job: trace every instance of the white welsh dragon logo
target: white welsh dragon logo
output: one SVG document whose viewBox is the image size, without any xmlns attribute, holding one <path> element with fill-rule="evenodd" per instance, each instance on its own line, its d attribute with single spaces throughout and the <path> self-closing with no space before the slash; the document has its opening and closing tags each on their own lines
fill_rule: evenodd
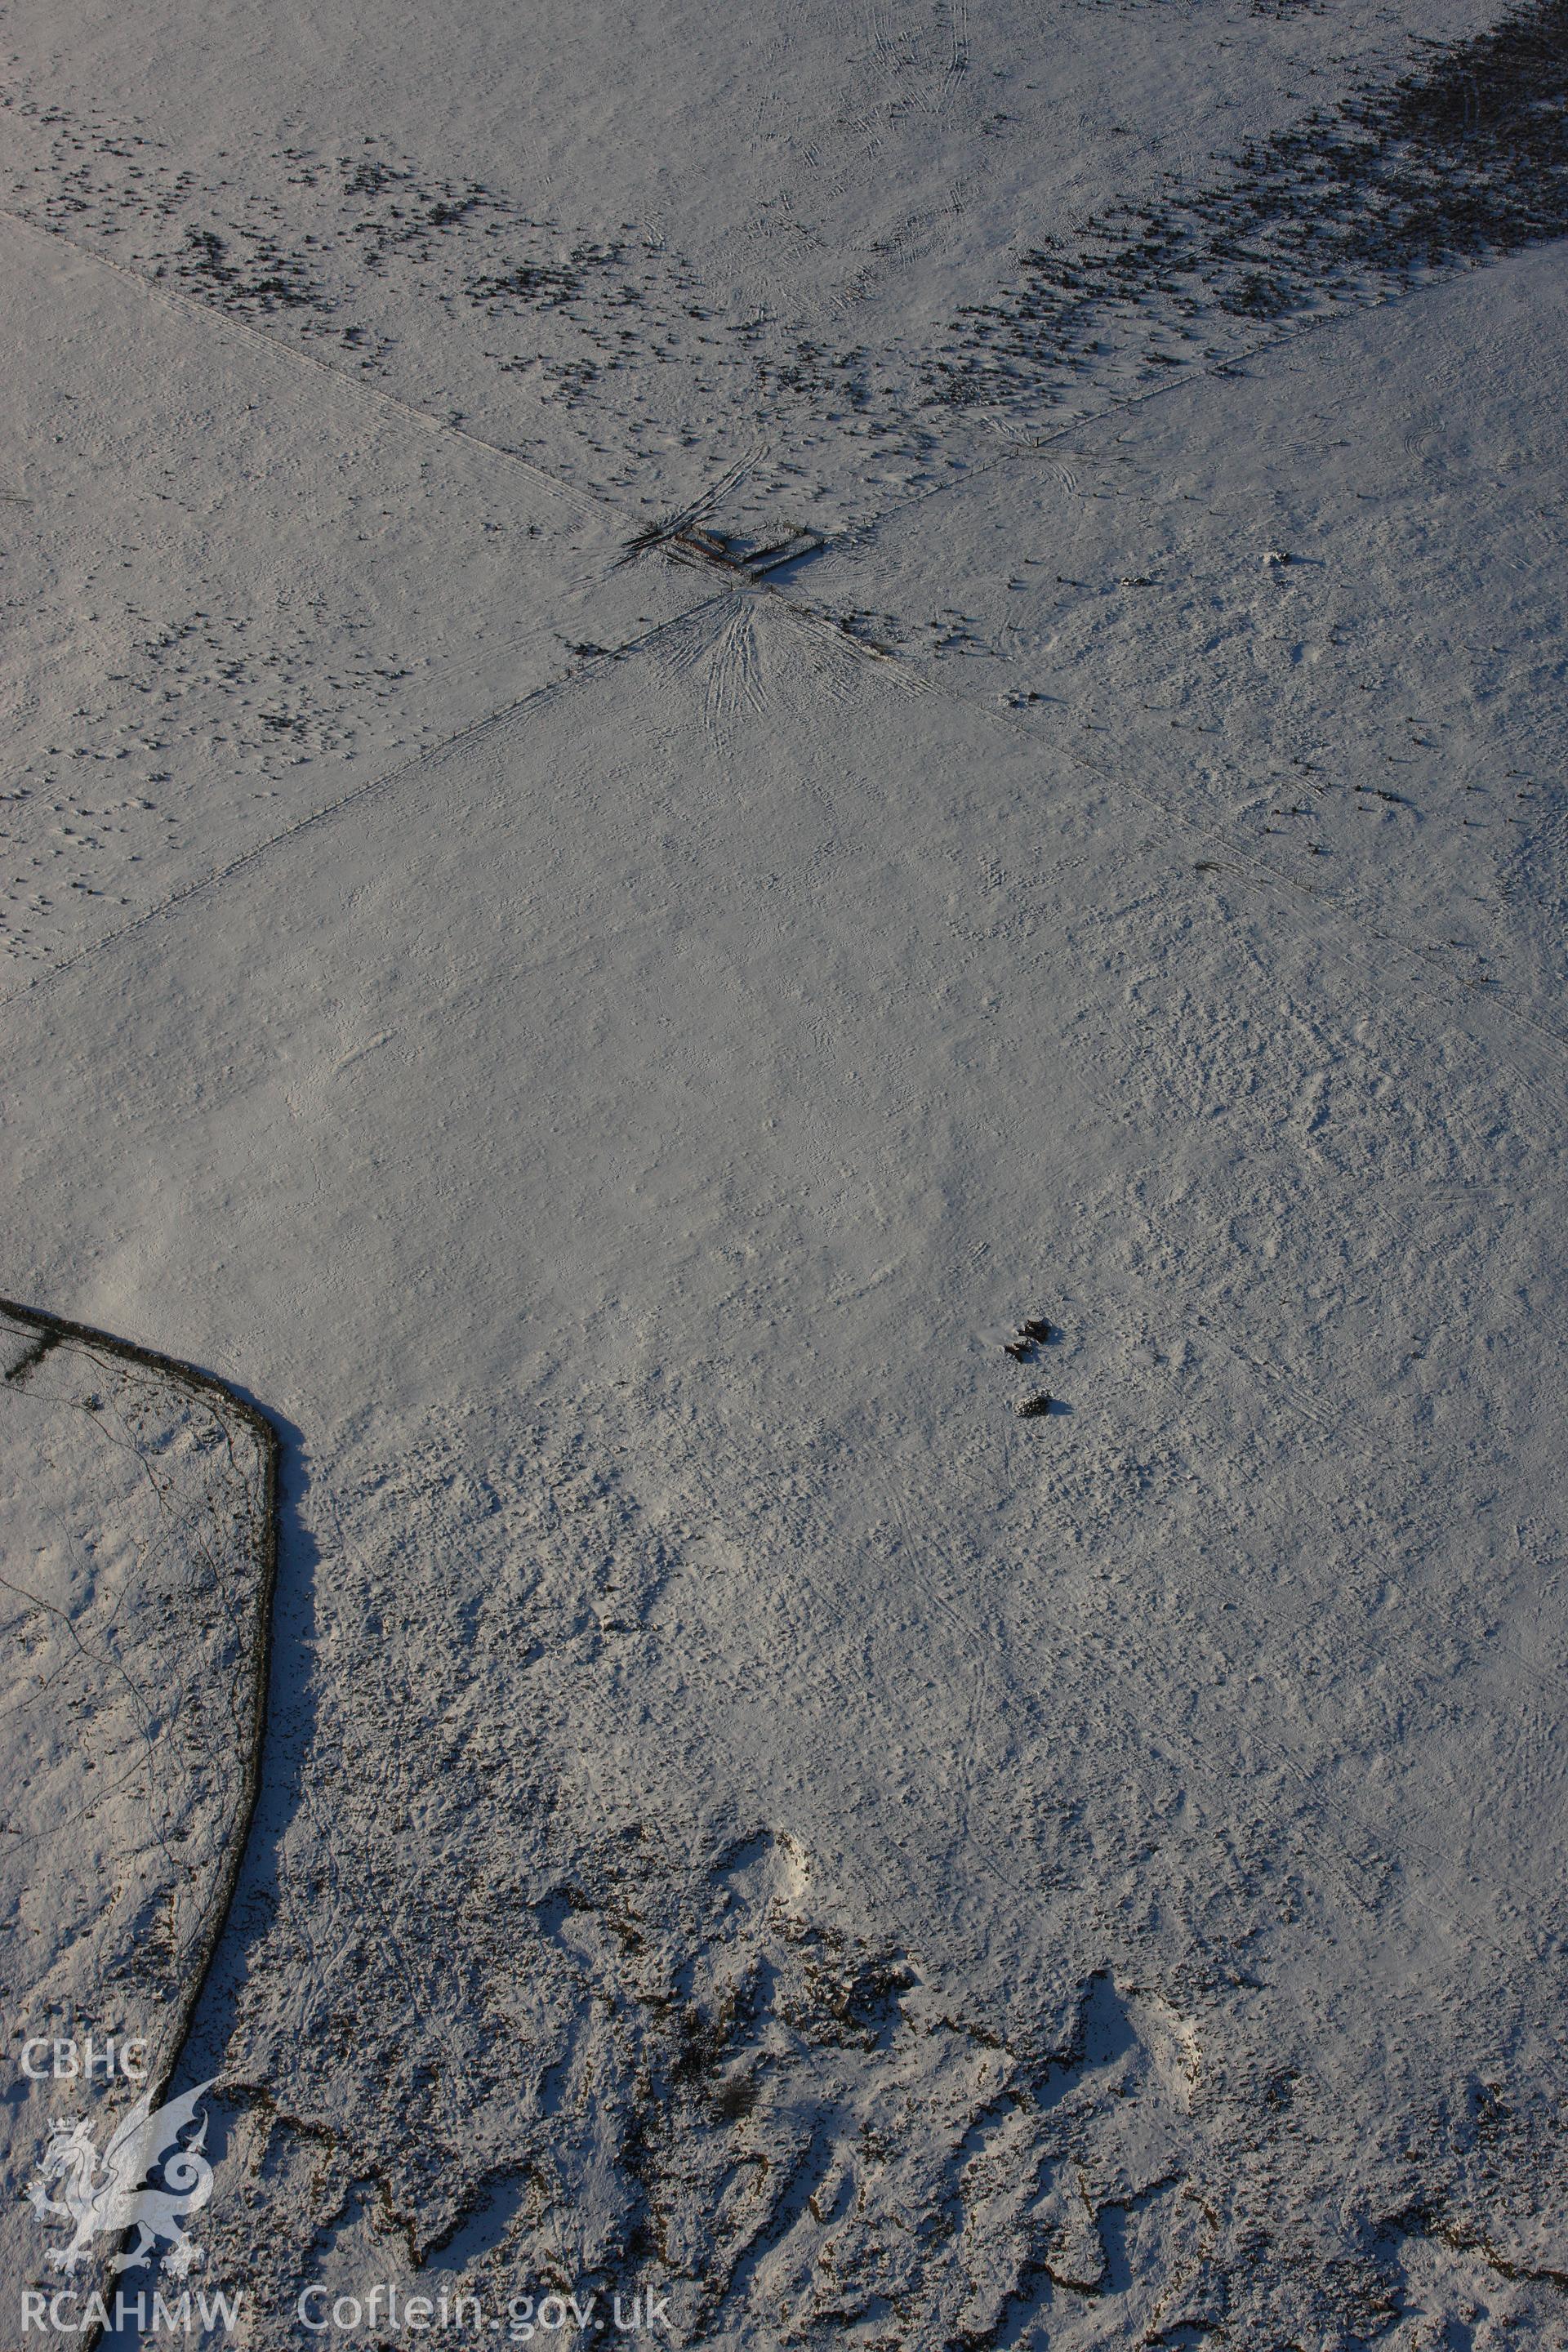
<svg viewBox="0 0 1568 2352">
<path fill-rule="evenodd" d="M 211 2081 L 153 2111 L 151 2087 L 113 2132 L 100 2160 L 88 2120 L 56 2122 L 26 2197 L 43 2220 L 70 2221 L 76 2233 L 67 2245 L 48 2248 L 47 2259 L 55 2266 L 72 2273 L 98 2238 L 135 2228 L 138 2242 L 110 2264 L 113 2273 L 146 2263 L 159 2239 L 169 2242 L 167 2268 L 181 2278 L 205 2257 L 182 2226 L 184 2219 L 207 2204 L 213 2192 L 214 2168 L 203 2153 L 207 2126 L 205 2115 L 195 2137 L 182 2147 L 177 2136 L 190 2122 Z M 160 2169 L 163 2186 L 144 2186 L 148 2174 Z M 49 2196 L 50 2184 L 64 2178 L 63 2196 Z"/>
</svg>

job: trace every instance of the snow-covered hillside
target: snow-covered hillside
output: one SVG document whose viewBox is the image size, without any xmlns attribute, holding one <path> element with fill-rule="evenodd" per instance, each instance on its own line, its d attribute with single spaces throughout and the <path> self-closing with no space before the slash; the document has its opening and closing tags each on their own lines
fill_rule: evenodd
<svg viewBox="0 0 1568 2352">
<path fill-rule="evenodd" d="M 195 1841 L 184 1927 L 121 1947 L 112 1881 L 149 1819 L 12 1802 L 6 1985 L 14 2072 L 34 2013 L 155 2040 L 158 2092 L 211 2082 L 197 2284 L 242 2294 L 236 2346 L 406 2342 L 408 2297 L 495 2341 L 522 2298 L 642 2296 L 643 2335 L 691 2346 L 1360 2347 L 1568 2344 L 1563 2018 L 1563 667 L 1560 579 L 1568 208 L 1562 8 L 1137 6 L 409 10 L 45 9 L 10 13 L 0 274 L 13 326 L 4 905 L 8 1296 L 173 1360 L 161 1369 L 56 1348 L 0 1387 L 11 1582 L 53 1615 L 58 1677 L 19 1603 L 1 1681 L 11 1753 L 47 1733 L 52 1791 L 85 1790 L 143 1735 L 107 1683 L 98 1557 L 155 1564 L 114 1606 L 146 1706 L 236 1725 L 168 1779 L 158 1838 Z M 247 1773 L 263 1463 L 252 1400 L 282 1441 L 268 1726 L 257 1791 Z M 8 2111 L 13 2189 L 35 2178 L 47 2113 L 107 2126 L 123 2091 L 28 2077 Z M 48 2340 L 51 2232 L 22 2208 L 12 2333 Z M 118 2242 L 106 2227 L 71 2282 L 73 2328 Z M 224 1613 L 196 1590 L 222 1523 Z"/>
</svg>

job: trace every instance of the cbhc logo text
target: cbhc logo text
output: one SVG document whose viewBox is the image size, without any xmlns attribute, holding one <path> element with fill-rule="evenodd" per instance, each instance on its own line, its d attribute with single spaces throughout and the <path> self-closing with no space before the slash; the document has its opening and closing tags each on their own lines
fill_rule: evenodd
<svg viewBox="0 0 1568 2352">
<path fill-rule="evenodd" d="M 59 2079 L 111 2080 L 117 2072 L 137 2084 L 145 2080 L 147 2044 L 145 2037 L 129 2037 L 118 2042 L 111 2034 L 100 2047 L 89 2034 L 83 2041 L 34 2037 L 24 2043 L 21 2053 L 22 2072 L 32 2080 Z M 45 2063 L 35 2063 L 42 2053 Z"/>
</svg>

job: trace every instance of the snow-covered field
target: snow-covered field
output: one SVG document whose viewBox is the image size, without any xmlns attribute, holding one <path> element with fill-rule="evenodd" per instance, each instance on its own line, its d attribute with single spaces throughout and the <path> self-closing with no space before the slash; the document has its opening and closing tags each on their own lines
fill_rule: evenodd
<svg viewBox="0 0 1568 2352">
<path fill-rule="evenodd" d="M 273 1440 L 265 1426 L 216 1389 L 58 1323 L 0 1309 L 4 1362 L 4 1714 L 6 1839 L 0 1854 L 7 1928 L 4 1958 L 12 2154 L 31 2157 L 89 2083 L 99 2112 L 119 2123 L 148 2078 L 165 2079 L 177 2060 L 233 1891 L 257 1791 L 274 1556 Z M 0 2215 L 0 2260 L 12 2287 L 48 2278 L 37 2218 L 12 2197 Z"/>
<path fill-rule="evenodd" d="M 92 2288 L 237 2294 L 234 2347 L 578 2339 L 639 2301 L 642 2339 L 693 2346 L 1359 2347 L 1568 2347 L 1563 1514 L 1564 707 L 1561 556 L 1568 345 L 1568 34 L 1561 6 L 864 5 L 239 10 L 22 3 L 5 17 L 1 256 L 11 396 L 0 1001 L 7 1079 L 5 1735 L 8 2197 L 36 2179 L 50 2120 L 86 2116 L 100 2149 L 132 2092 L 23 2073 L 29 2034 L 148 2036 L 156 2097 L 208 2084 L 199 2264 L 121 2273 L 108 2223 L 68 2279 L 57 2222 L 9 2210 L 0 2343 L 93 2339 Z M 268 1465 L 253 1404 L 282 1440 L 266 1735 L 256 1776 Z"/>
</svg>

